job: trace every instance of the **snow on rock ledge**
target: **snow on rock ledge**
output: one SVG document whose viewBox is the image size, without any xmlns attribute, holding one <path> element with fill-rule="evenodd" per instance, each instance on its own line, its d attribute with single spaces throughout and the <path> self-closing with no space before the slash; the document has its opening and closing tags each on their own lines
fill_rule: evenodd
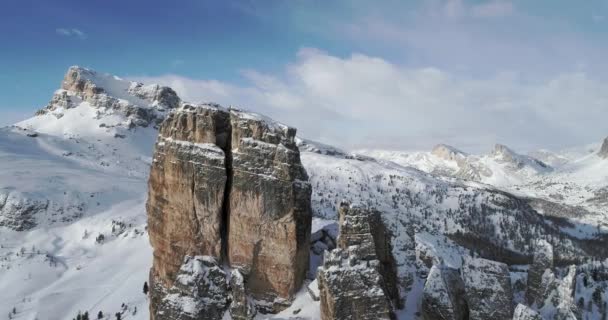
<svg viewBox="0 0 608 320">
<path fill-rule="evenodd" d="M 151 315 L 152 319 L 194 320 L 199 319 L 219 320 L 223 318 L 224 313 L 228 306 L 228 290 L 225 273 L 215 258 L 207 256 L 186 256 L 180 268 L 173 286 L 167 290 L 155 283 L 153 285 L 151 295 L 153 301 L 158 301 L 157 307 Z"/>
</svg>

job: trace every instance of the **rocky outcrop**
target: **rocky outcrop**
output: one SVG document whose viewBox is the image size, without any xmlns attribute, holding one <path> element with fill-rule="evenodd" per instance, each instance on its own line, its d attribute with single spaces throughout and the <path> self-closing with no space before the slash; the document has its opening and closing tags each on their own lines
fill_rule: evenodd
<svg viewBox="0 0 608 320">
<path fill-rule="evenodd" d="M 399 291 L 397 285 L 397 278 L 390 240 L 390 236 L 381 219 L 379 212 L 360 205 L 351 205 L 343 201 L 339 208 L 339 235 L 337 239 L 337 249 L 325 253 L 323 266 L 317 271 L 317 279 L 319 291 L 318 295 L 321 302 L 321 318 L 325 320 L 334 319 L 388 319 L 392 317 L 392 307 L 399 305 Z M 312 292 L 313 300 L 317 294 Z"/>
<path fill-rule="evenodd" d="M 225 150 L 228 150 L 230 133 L 229 115 L 224 111 L 211 106 L 185 106 L 180 112 L 170 114 L 160 130 L 150 174 L 147 206 L 150 241 L 154 250 L 153 273 L 164 286 L 171 286 L 184 255 L 207 255 L 220 258 L 222 247 L 222 223 L 228 174 L 226 165 L 227 161 Z"/>
<path fill-rule="evenodd" d="M 319 268 L 317 278 L 320 294 L 321 320 L 340 320 L 355 319 L 362 320 L 391 319 L 392 315 L 389 301 L 383 288 L 383 279 L 379 271 L 380 265 L 379 260 L 365 260 L 366 249 L 356 246 L 352 246 L 347 249 L 336 249 L 325 254 L 324 265 Z"/>
<path fill-rule="evenodd" d="M 152 283 L 151 299 L 154 305 L 151 315 L 151 319 L 195 320 L 200 319 L 221 320 L 228 305 L 228 288 L 226 282 L 226 275 L 215 258 L 207 256 L 186 256 L 177 274 L 173 285 L 167 289 L 159 283 Z"/>
<path fill-rule="evenodd" d="M 464 166 L 466 159 L 468 155 L 464 152 L 457 149 L 451 146 L 443 144 L 439 144 L 434 147 L 431 152 L 435 156 L 445 160 L 456 162 L 459 166 Z"/>
<path fill-rule="evenodd" d="M 462 272 L 465 288 L 465 294 L 469 309 L 469 315 L 470 319 L 485 319 L 504 320 L 511 319 L 513 314 L 513 309 L 512 304 L 513 298 L 510 280 L 509 268 L 506 264 L 479 258 L 468 258 L 467 256 L 463 264 Z"/>
<path fill-rule="evenodd" d="M 525 305 L 521 304 L 518 304 L 514 311 L 513 320 L 543 320 L 543 318 L 535 311 L 529 307 Z"/>
<path fill-rule="evenodd" d="M 168 87 L 156 85 L 144 85 L 140 83 L 127 81 L 110 75 L 102 74 L 82 67 L 74 66 L 69 68 L 62 82 L 61 89 L 55 92 L 54 96 L 46 107 L 38 111 L 36 115 L 52 114 L 59 118 L 64 115 L 64 110 L 77 107 L 83 102 L 96 109 L 97 118 L 107 114 L 121 114 L 127 119 L 124 123 L 116 124 L 130 128 L 137 126 L 146 127 L 151 125 L 158 126 L 164 118 L 167 111 L 177 108 L 180 104 L 180 100 L 174 90 Z"/>
<path fill-rule="evenodd" d="M 464 320 L 468 319 L 468 307 L 465 298 L 465 291 L 463 281 L 458 270 L 446 267 L 433 265 L 431 268 L 424 286 L 422 299 L 421 312 L 423 320 Z"/>
<path fill-rule="evenodd" d="M 573 265 L 567 268 L 567 274 L 563 278 L 559 279 L 552 270 L 547 269 L 542 277 L 541 291 L 542 295 L 540 299 L 535 304 L 542 315 L 545 319 L 564 320 L 573 320 L 578 318 L 577 315 L 579 312 L 574 302 L 576 271 L 576 267 Z"/>
<path fill-rule="evenodd" d="M 391 237 L 382 220 L 380 212 L 366 207 L 359 204 L 352 205 L 343 201 L 339 208 L 339 235 L 337 241 L 338 247 L 346 250 L 351 246 L 355 245 L 360 247 L 361 258 L 365 260 L 378 260 L 380 263 L 380 272 L 383 278 L 383 286 L 387 295 L 398 308 L 401 305 L 399 293 L 395 261 L 392 254 Z"/>
<path fill-rule="evenodd" d="M 543 275 L 547 269 L 551 270 L 553 267 L 553 246 L 545 240 L 539 240 L 535 245 L 533 262 L 528 271 L 527 286 L 526 297 L 528 304 L 532 305 L 536 302 L 539 302 L 542 297 L 542 279 Z"/>
<path fill-rule="evenodd" d="M 600 149 L 598 152 L 598 156 L 603 157 L 601 158 L 607 159 L 608 157 L 608 138 L 604 139 L 604 140 Z"/>
<path fill-rule="evenodd" d="M 259 116 L 232 110 L 230 114 L 232 131 L 231 187 L 229 193 L 228 213 L 227 258 L 231 265 L 247 270 L 249 292 L 257 299 L 271 301 L 277 298 L 290 298 L 296 293 L 305 278 L 309 260 L 311 221 L 311 209 L 310 205 L 311 189 L 306 172 L 301 164 L 299 151 L 295 143 L 295 129 L 274 122 Z"/>
<path fill-rule="evenodd" d="M 250 320 L 255 317 L 256 313 L 255 305 L 250 301 L 248 297 L 247 292 L 245 285 L 245 281 L 244 277 L 241 272 L 235 269 L 231 272 L 230 285 L 232 293 L 232 301 L 229 309 L 232 320 Z"/>
<path fill-rule="evenodd" d="M 4 193 L 0 189 L 0 225 L 16 231 L 21 231 L 28 230 L 36 226 L 36 214 L 46 210 L 49 204 L 48 201 L 40 201 L 32 200 L 19 196 L 12 192 Z"/>
<path fill-rule="evenodd" d="M 149 195 L 147 205 L 150 241 L 154 249 L 154 258 L 150 282 L 156 282 L 167 288 L 172 286 L 180 266 L 176 262 L 189 255 L 210 255 L 244 272 L 246 285 L 246 294 L 261 302 L 258 307 L 270 312 L 275 312 L 286 306 L 303 282 L 308 268 L 311 222 L 310 196 L 311 190 L 307 175 L 300 162 L 299 153 L 294 141 L 295 129 L 278 124 L 261 116 L 234 110 L 226 110 L 216 105 L 184 105 L 176 112 L 170 114 L 160 129 L 149 180 Z M 238 303 L 245 304 L 244 294 L 237 289 Z M 246 306 L 235 305 L 235 312 Z"/>
</svg>

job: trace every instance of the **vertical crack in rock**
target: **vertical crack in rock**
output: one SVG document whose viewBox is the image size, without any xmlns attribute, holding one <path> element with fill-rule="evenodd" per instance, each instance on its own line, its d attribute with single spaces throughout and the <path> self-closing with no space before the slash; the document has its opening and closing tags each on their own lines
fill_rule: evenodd
<svg viewBox="0 0 608 320">
<path fill-rule="evenodd" d="M 228 128 L 229 129 L 228 138 L 226 140 L 224 149 L 225 155 L 226 181 L 224 195 L 222 202 L 222 212 L 220 229 L 221 231 L 221 261 L 227 265 L 230 264 L 228 252 L 228 235 L 230 231 L 229 223 L 230 207 L 230 198 L 233 177 L 231 141 L 232 129 L 231 123 Z"/>
<path fill-rule="evenodd" d="M 247 287 L 247 294 L 260 303 L 257 307 L 268 312 L 276 312 L 288 306 L 305 278 L 309 263 L 310 232 L 312 215 L 310 202 L 311 188 L 295 142 L 295 129 L 285 126 L 259 115 L 233 110 L 226 110 L 216 105 L 184 106 L 170 114 L 161 126 L 150 173 L 148 201 L 146 205 L 148 213 L 150 241 L 154 250 L 150 281 L 153 286 L 151 296 L 151 318 L 166 319 L 159 313 L 158 304 L 174 285 L 185 256 L 211 256 L 228 266 L 243 271 Z M 187 319 L 181 316 L 174 319 Z"/>
</svg>

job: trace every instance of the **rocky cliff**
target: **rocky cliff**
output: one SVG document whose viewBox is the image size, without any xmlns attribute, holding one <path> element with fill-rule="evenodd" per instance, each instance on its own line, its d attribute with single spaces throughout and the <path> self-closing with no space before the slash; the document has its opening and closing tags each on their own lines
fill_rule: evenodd
<svg viewBox="0 0 608 320">
<path fill-rule="evenodd" d="M 226 264 L 241 271 L 245 279 L 248 295 L 259 302 L 257 307 L 265 311 L 276 311 L 287 305 L 302 284 L 308 268 L 311 222 L 310 196 L 311 189 L 306 172 L 300 163 L 299 152 L 295 144 L 295 129 L 274 122 L 261 116 L 236 110 L 227 110 L 215 105 L 184 105 L 177 111 L 169 115 L 160 129 L 149 179 L 149 198 L 147 204 L 150 240 L 154 250 L 154 258 L 150 281 L 163 290 L 173 287 L 184 256 L 202 255 L 214 257 Z M 155 300 L 151 304 L 152 317 L 161 315 Z M 247 300 L 239 293 L 239 304 L 245 304 Z"/>
<path fill-rule="evenodd" d="M 603 142 L 601 147 L 598 153 L 599 156 L 606 159 L 607 157 L 608 159 L 608 138 L 605 138 Z"/>
<path fill-rule="evenodd" d="M 400 307 L 400 300 L 395 263 L 392 255 L 390 237 L 383 223 L 379 212 L 360 205 L 353 205 L 343 202 L 339 208 L 339 225 L 340 233 L 337 241 L 338 249 L 325 254 L 324 264 L 318 271 L 318 286 L 320 294 L 321 308 L 321 316 L 322 320 L 343 319 L 389 319 L 393 317 L 393 309 Z"/>
<path fill-rule="evenodd" d="M 126 81 L 117 77 L 103 74 L 82 67 L 74 66 L 69 68 L 62 82 L 61 89 L 56 91 L 52 99 L 46 107 L 38 111 L 36 115 L 52 114 L 59 118 L 63 117 L 66 110 L 74 108 L 83 103 L 87 103 L 90 107 L 95 108 L 98 118 L 106 115 L 119 114 L 126 117 L 126 121 L 118 124 L 110 124 L 125 126 L 131 128 L 135 126 L 147 127 L 151 125 L 156 127 L 162 122 L 167 111 L 177 108 L 181 102 L 174 90 L 168 87 L 156 85 L 145 85 L 141 83 Z"/>
</svg>

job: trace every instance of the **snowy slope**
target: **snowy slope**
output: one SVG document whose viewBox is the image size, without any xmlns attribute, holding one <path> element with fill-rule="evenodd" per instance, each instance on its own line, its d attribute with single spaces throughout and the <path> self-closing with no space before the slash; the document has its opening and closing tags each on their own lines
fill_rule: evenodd
<svg viewBox="0 0 608 320">
<path fill-rule="evenodd" d="M 17 312 L 14 319 L 69 319 L 75 317 L 79 310 L 87 310 L 96 316 L 101 309 L 110 320 L 116 312 L 125 312 L 123 319 L 148 319 L 146 296 L 142 292 L 142 286 L 147 277 L 151 261 L 151 252 L 146 233 L 146 219 L 144 207 L 148 172 L 152 149 L 157 133 L 155 128 L 130 125 L 137 118 L 114 105 L 108 106 L 90 101 L 115 101 L 117 95 L 121 107 L 130 108 L 135 105 L 157 111 L 158 102 L 139 98 L 127 91 L 138 86 L 111 76 L 98 74 L 86 69 L 78 68 L 87 80 L 94 81 L 98 88 L 105 85 L 104 92 L 93 97 L 81 98 L 81 93 L 62 89 L 57 92 L 64 100 L 54 98 L 43 112 L 14 126 L 0 129 L 0 226 L 0 256 L 0 313 L 8 314 L 14 307 Z M 128 306 L 125 310 L 120 309 L 123 302 Z"/>
<path fill-rule="evenodd" d="M 451 146 L 440 144 L 433 148 L 432 152 L 408 152 L 373 150 L 359 150 L 355 152 L 358 153 L 394 162 L 403 166 L 410 166 L 435 175 L 450 176 L 489 184 L 500 187 L 505 187 L 520 184 L 534 177 L 550 173 L 553 169 L 541 161 L 529 156 L 519 154 L 504 145 L 497 144 L 490 153 L 482 155 L 470 155 Z"/>
<path fill-rule="evenodd" d="M 157 133 L 155 126 L 168 110 L 167 90 L 157 86 L 145 86 L 75 66 L 69 70 L 61 89 L 38 115 L 12 126 L 0 129 L 0 313 L 8 314 L 14 307 L 18 311 L 14 319 L 71 319 L 80 310 L 96 315 L 101 309 L 109 320 L 117 312 L 123 312 L 123 319 L 148 319 L 148 300 L 141 290 L 153 258 L 146 231 L 145 201 L 149 165 Z M 408 153 L 369 151 L 352 154 L 336 148 L 298 138 L 302 161 L 309 175 L 313 189 L 312 202 L 317 229 L 332 223 L 341 200 L 368 204 L 383 212 L 383 218 L 393 235 L 393 252 L 397 262 L 406 309 L 399 312 L 400 319 L 413 319 L 418 310 L 426 269 L 416 260 L 421 250 L 438 257 L 451 266 L 457 267 L 470 252 L 471 240 L 502 248 L 508 252 L 496 259 L 525 259 L 531 252 L 531 239 L 563 237 L 555 249 L 565 260 L 586 254 L 586 241 L 593 238 L 604 209 L 601 191 L 608 185 L 608 163 L 593 153 L 567 162 L 554 169 L 544 166 L 531 157 L 520 155 L 503 146 L 486 155 L 476 156 L 443 145 L 430 152 Z M 536 196 L 568 205 L 580 204 L 583 199 L 595 199 L 592 214 L 568 218 L 572 226 L 555 224 L 530 205 L 531 201 L 512 195 Z M 277 316 L 258 315 L 257 319 L 318 319 L 319 308 L 303 287 L 292 306 Z M 69 82 L 74 71 L 83 82 Z M 318 254 L 312 262 L 313 269 L 320 262 Z M 477 235 L 475 240 L 461 234 Z M 555 193 L 564 195 L 556 200 Z"/>
</svg>

